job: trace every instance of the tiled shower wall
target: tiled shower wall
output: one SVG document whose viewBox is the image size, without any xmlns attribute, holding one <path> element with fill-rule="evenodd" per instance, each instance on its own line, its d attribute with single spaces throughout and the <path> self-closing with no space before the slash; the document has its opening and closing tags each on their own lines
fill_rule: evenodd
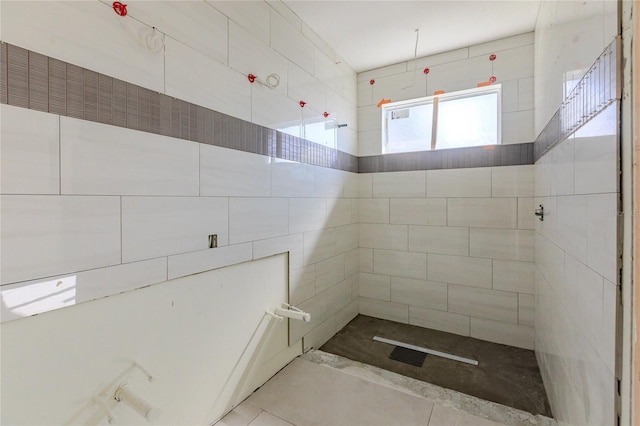
<svg viewBox="0 0 640 426">
<path fill-rule="evenodd" d="M 359 225 L 360 266 L 359 281 L 360 313 L 391 320 L 530 349 L 534 347 L 534 296 L 533 165 L 363 174 L 358 175 L 357 221 Z"/>
<path fill-rule="evenodd" d="M 117 17 L 108 3 L 94 2 L 2 2 L 2 42 L 13 43 L 18 60 L 26 47 L 33 63 L 10 62 L 2 74 L 13 76 L 8 92 L 3 94 L 3 101 L 20 106 L 2 105 L 2 291 L 28 286 L 51 295 L 43 305 L 31 299 L 10 307 L 3 303 L 2 321 L 61 307 L 209 269 L 290 251 L 290 301 L 313 313 L 313 324 L 292 324 L 291 343 L 305 335 L 308 347 L 334 332 L 357 313 L 357 227 L 352 216 L 349 171 L 358 165 L 347 152 L 356 139 L 353 126 L 337 138 L 343 152 L 318 146 L 261 127 L 301 118 L 297 97 L 306 96 L 305 115 L 326 108 L 348 122 L 355 98 L 355 76 L 346 66 L 336 64 L 326 46 L 280 4 L 232 2 L 211 4 L 190 1 L 184 9 L 175 2 L 129 2 L 130 18 Z M 164 51 L 158 55 L 142 47 L 130 35 L 151 31 L 151 24 L 164 31 Z M 248 83 L 245 71 L 262 76 L 268 71 L 280 74 L 280 86 L 273 90 Z M 56 91 L 62 82 L 55 79 L 61 69 L 66 70 L 68 90 L 78 76 L 81 90 Z M 75 297 L 59 294 L 54 286 L 74 279 Z M 37 72 L 48 58 L 52 83 Z M 208 235 L 218 234 L 218 249 L 208 249 Z M 126 112 L 114 107 L 123 94 L 126 98 Z"/>
<path fill-rule="evenodd" d="M 496 84 L 502 84 L 502 144 L 530 143 L 535 139 L 534 126 L 533 96 L 534 90 L 534 33 L 528 33 L 400 63 L 364 72 L 358 74 L 358 156 L 376 156 L 382 154 L 380 108 L 376 106 L 382 98 L 398 101 L 428 96 L 439 90 L 450 92 L 474 88 L 480 83 L 488 81 L 492 76 L 496 76 Z M 497 55 L 494 61 L 488 60 L 491 54 Z M 429 74 L 424 73 L 425 68 L 429 68 Z"/>
<path fill-rule="evenodd" d="M 348 125 L 336 131 L 337 149 L 356 155 L 357 134 L 355 73 L 316 35 L 281 2 L 192 1 L 188 2 L 156 1 L 128 1 L 128 16 L 120 17 L 111 9 L 111 1 L 85 1 L 39 2 L 3 1 L 0 40 L 111 77 L 118 83 L 125 82 L 205 107 L 233 117 L 275 129 L 288 128 L 292 135 L 300 136 L 301 121 L 324 120 L 323 112 L 331 113 L 329 118 Z M 248 73 L 256 75 L 264 83 L 270 73 L 279 75 L 279 84 L 272 89 L 258 83 L 250 84 L 247 78 Z M 148 47 L 147 38 L 157 36 L 162 40 L 157 52 Z M 307 102 L 303 109 L 299 104 L 300 100 Z"/>
<path fill-rule="evenodd" d="M 617 2 L 599 1 L 581 3 L 551 1 L 542 3 L 536 31 L 536 129 L 543 130 L 536 144 L 535 183 L 535 205 L 544 204 L 544 222 L 535 221 L 536 354 L 554 415 L 561 424 L 573 425 L 596 424 L 616 424 L 617 381 L 616 366 L 616 315 L 619 308 L 618 222 L 619 218 L 619 113 L 617 67 L 619 56 L 615 39 L 618 32 Z"/>
<path fill-rule="evenodd" d="M 189 54 L 178 61 L 233 74 L 245 58 L 234 51 L 233 27 L 257 12 L 245 10 L 242 3 L 214 3 L 225 11 L 229 46 L 200 44 L 195 33 L 181 31 L 180 20 L 197 21 L 197 13 L 218 15 L 208 4 L 191 5 L 157 28 L 164 30 L 164 94 L 150 72 L 144 80 L 136 68 L 136 61 L 155 62 L 154 54 L 127 39 L 122 57 L 134 56 L 124 64 L 120 58 L 95 57 L 122 41 L 121 29 L 150 30 L 135 20 L 120 21 L 101 3 L 62 3 L 65 13 L 113 34 L 111 45 L 95 39 L 96 49 L 86 52 L 75 44 L 77 26 L 49 28 L 58 42 L 52 46 L 33 36 L 43 30 L 39 26 L 27 34 L 11 20 L 4 28 L 3 37 L 60 57 L 56 59 L 9 44 L 3 44 L 3 73 L 12 83 L 2 89 L 3 141 L 3 290 L 39 285 L 50 286 L 71 272 L 77 281 L 74 300 L 54 299 L 56 308 L 220 266 L 290 250 L 290 301 L 315 314 L 313 324 L 293 324 L 292 342 L 306 334 L 305 346 L 319 345 L 359 311 L 354 299 L 362 294 L 361 312 L 385 318 L 388 307 L 407 311 L 394 319 L 524 347 L 532 347 L 531 232 L 533 150 L 531 144 L 504 145 L 492 151 L 427 153 L 427 162 L 412 173 L 351 174 L 359 167 L 354 156 L 246 122 L 247 114 L 240 106 L 246 97 L 218 90 L 217 84 L 234 79 L 225 73 L 184 91 L 173 90 L 171 44 L 192 43 Z M 341 92 L 348 101 L 349 75 L 324 74 L 320 54 L 328 49 L 316 39 L 315 68 L 327 102 Z M 506 51 L 499 58 L 528 56 L 529 34 L 469 48 L 479 54 L 485 49 Z M 265 27 L 275 47 L 287 19 L 305 29 L 286 9 L 272 4 L 270 25 Z M 253 40 L 267 64 L 283 55 L 310 66 L 304 55 L 285 43 L 279 53 Z M 242 80 L 242 87 L 250 87 L 251 119 L 275 126 L 273 121 L 262 121 L 259 92 L 265 89 Z M 131 14 L 153 23 L 157 13 L 134 1 Z M 30 10 L 27 4 L 10 2 L 2 15 L 16 18 Z M 282 118 L 275 88 L 266 102 L 273 117 Z M 372 291 L 368 274 L 387 282 L 387 292 Z M 511 97 L 524 110 L 528 91 L 503 92 Z M 114 77 L 61 61 L 90 62 Z M 221 61 L 226 51 L 228 68 L 193 56 L 198 52 Z M 218 234 L 218 249 L 207 250 L 208 235 Z M 200 33 L 226 37 L 218 28 L 199 28 Z M 471 157 L 486 167 L 461 170 Z M 5 308 L 3 320 L 21 316 L 18 310 Z M 522 66 L 500 75 L 529 75 Z M 194 82 L 189 69 L 180 69 L 183 80 Z M 289 95 L 297 89 L 293 75 L 287 85 Z M 225 84 L 225 90 L 241 90 L 239 85 Z M 460 82 L 451 79 L 447 88 L 455 89 Z M 287 60 L 289 72 L 297 66 Z M 241 37 L 265 37 L 260 33 Z M 510 164 L 523 166 L 489 167 Z"/>
</svg>

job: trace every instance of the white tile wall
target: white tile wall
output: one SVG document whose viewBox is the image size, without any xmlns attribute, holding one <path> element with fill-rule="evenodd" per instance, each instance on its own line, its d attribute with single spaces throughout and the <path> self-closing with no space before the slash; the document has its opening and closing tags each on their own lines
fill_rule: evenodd
<svg viewBox="0 0 640 426">
<path fill-rule="evenodd" d="M 447 206 L 446 199 L 442 198 L 418 198 L 414 199 L 390 199 L 390 220 L 392 224 L 429 225 L 446 225 L 447 219 Z"/>
<path fill-rule="evenodd" d="M 492 175 L 492 197 L 530 197 L 534 195 L 534 165 L 522 165 L 520 166 L 513 166 L 493 167 L 491 171 Z"/>
<path fill-rule="evenodd" d="M 361 297 L 359 300 L 359 310 L 360 314 L 403 323 L 408 323 L 409 319 L 408 307 L 407 305 L 365 298 Z"/>
<path fill-rule="evenodd" d="M 409 251 L 465 256 L 469 256 L 469 229 L 464 227 L 414 226 L 409 226 Z"/>
<path fill-rule="evenodd" d="M 268 41 L 264 42 L 252 34 L 250 30 L 235 23 L 236 22 L 230 21 L 229 26 L 229 66 L 245 76 L 252 74 L 256 75 L 261 82 L 267 82 L 267 76 L 271 74 L 277 74 L 279 77 L 279 85 L 273 89 L 265 88 L 269 94 L 272 90 L 286 94 L 287 90 L 288 76 L 288 69 L 289 63 L 281 54 L 269 47 Z M 251 85 L 252 88 L 263 87 L 255 83 Z"/>
<path fill-rule="evenodd" d="M 532 32 L 503 39 L 412 60 L 364 72 L 358 74 L 358 92 L 359 122 L 371 124 L 359 129 L 359 155 L 380 155 L 382 150 L 380 126 L 381 118 L 379 109 L 374 107 L 380 98 L 390 98 L 395 101 L 421 97 L 432 95 L 436 90 L 454 91 L 475 88 L 478 83 L 486 81 L 493 75 L 497 77 L 497 82 L 503 85 L 502 143 L 533 142 L 536 134 L 533 130 L 533 107 L 534 37 Z M 494 53 L 498 56 L 494 62 L 488 61 L 488 55 Z M 430 72 L 426 78 L 423 72 L 424 67 L 430 67 Z M 375 78 L 375 83 L 372 87 L 368 81 Z"/>
<path fill-rule="evenodd" d="M 491 197 L 492 183 L 492 168 L 470 168 L 468 169 L 432 170 L 427 171 L 427 197 Z"/>
<path fill-rule="evenodd" d="M 534 239 L 534 232 L 529 230 L 517 230 L 499 229 L 493 230 L 482 228 L 470 228 L 470 255 L 474 257 L 482 257 L 506 260 L 533 261 Z"/>
<path fill-rule="evenodd" d="M 428 254 L 428 279 L 434 281 L 478 287 L 491 288 L 492 282 L 492 263 L 491 259 L 484 259 L 462 256 L 453 256 L 433 254 Z"/>
<path fill-rule="evenodd" d="M 164 91 L 164 57 L 162 52 L 157 54 L 143 47 L 141 43 L 129 34 L 136 34 L 145 36 L 153 32 L 151 24 L 142 24 L 132 17 L 120 17 L 113 12 L 110 5 L 96 1 L 84 2 L 67 1 L 58 3 L 46 2 L 42 3 L 17 1 L 3 3 L 2 12 L 2 41 L 13 44 L 52 57 L 157 91 Z"/>
<path fill-rule="evenodd" d="M 307 198 L 294 198 L 288 200 L 289 228 L 289 233 L 292 234 L 321 229 L 324 228 L 326 221 L 326 203 L 325 199 Z"/>
<path fill-rule="evenodd" d="M 252 243 L 244 243 L 242 244 L 233 245 L 174 255 L 168 257 L 168 279 L 172 279 L 205 271 L 252 260 Z"/>
<path fill-rule="evenodd" d="M 386 224 L 390 222 L 390 199 L 359 199 L 354 201 L 356 213 L 356 221 L 362 224 L 365 223 L 375 223 Z"/>
<path fill-rule="evenodd" d="M 89 300 L 177 276 L 289 251 L 291 303 L 305 303 L 318 321 L 292 330 L 292 343 L 306 333 L 314 333 L 306 340 L 318 343 L 357 314 L 359 256 L 357 210 L 351 198 L 372 197 L 372 177 L 287 162 L 161 136 L 2 106 L 2 193 L 59 195 L 2 199 L 3 284 L 15 285 L 19 282 L 64 274 L 90 278 L 91 283 L 76 288 L 76 300 Z M 194 2 L 179 10 L 169 3 L 155 8 L 144 2 L 132 2 L 127 19 L 116 16 L 107 1 L 42 4 L 13 2 L 2 7 L 2 40 L 242 119 L 274 125 L 300 119 L 299 98 L 309 101 L 308 117 L 319 116 L 326 110 L 349 127 L 336 132 L 338 148 L 357 153 L 356 75 L 345 63 L 335 64 L 331 50 L 282 3 Z M 165 32 L 163 51 L 155 55 L 132 38 L 153 33 L 152 25 Z M 274 91 L 248 83 L 246 75 L 249 71 L 263 78 L 274 71 L 280 75 L 280 85 Z M 218 233 L 218 249 L 207 249 L 208 233 Z M 111 288 L 104 287 L 103 278 L 110 274 L 119 281 Z M 138 262 L 121 263 L 150 256 L 161 256 Z"/>
<path fill-rule="evenodd" d="M 302 35 L 299 28 L 296 28 L 277 12 L 271 10 L 270 17 L 270 38 L 271 46 L 288 59 L 310 73 L 314 72 L 314 48 L 312 43 Z"/>
<path fill-rule="evenodd" d="M 359 296 L 371 299 L 390 301 L 391 299 L 391 278 L 388 276 L 363 273 L 358 273 L 359 291 Z"/>
<path fill-rule="evenodd" d="M 395 250 L 407 250 L 408 246 L 408 226 L 404 225 L 389 225 L 367 224 L 359 224 L 359 246 L 365 248 L 377 248 Z"/>
<path fill-rule="evenodd" d="M 265 2 L 246 2 L 205 0 L 207 4 L 218 10 L 228 17 L 231 22 L 238 24 L 259 39 L 265 43 L 269 42 L 270 31 L 269 26 L 270 20 L 269 16 L 270 12 L 270 6 Z"/>
<path fill-rule="evenodd" d="M 409 315 L 409 323 L 415 325 L 464 336 L 470 336 L 470 317 L 454 313 L 428 309 L 418 308 L 420 307 L 410 306 Z"/>
<path fill-rule="evenodd" d="M 167 37 L 165 44 L 166 57 L 165 62 L 165 94 L 170 95 L 251 122 L 251 87 L 246 76 L 203 54 L 192 48 Z"/>
<path fill-rule="evenodd" d="M 62 194 L 81 195 L 198 195 L 198 166 L 199 144 L 169 137 L 131 130 L 67 117 L 60 117 L 60 144 L 61 186 Z"/>
<path fill-rule="evenodd" d="M 409 198 L 424 197 L 426 189 L 426 171 L 412 171 L 410 172 L 402 172 L 380 173 L 373 174 L 373 198 L 398 198 L 407 197 Z"/>
<path fill-rule="evenodd" d="M 393 302 L 405 304 L 417 307 L 446 311 L 447 307 L 447 285 L 442 283 L 427 281 L 393 277 L 391 279 L 391 301 Z"/>
<path fill-rule="evenodd" d="M 451 226 L 475 227 L 490 228 L 517 228 L 517 198 L 449 198 L 447 201 L 447 224 Z"/>
<path fill-rule="evenodd" d="M 478 318 L 490 319 L 506 323 L 518 324 L 518 299 L 517 294 L 501 291 L 454 285 L 449 285 L 448 302 L 448 310 L 451 312 L 469 315 Z"/>
<path fill-rule="evenodd" d="M 229 227 L 229 243 L 233 244 L 287 235 L 288 233 L 288 199 L 276 198 L 261 199 L 257 198 L 231 198 L 229 201 L 229 215 L 228 219 Z"/>
<path fill-rule="evenodd" d="M 271 195 L 275 197 L 308 197 L 314 194 L 315 186 L 315 176 L 313 167 L 307 164 L 297 163 L 285 160 L 274 159 L 271 169 L 271 184 L 272 190 Z"/>
<path fill-rule="evenodd" d="M 1 123 L 0 136 L 2 143 L 0 149 L 0 171 L 1 175 L 0 190 L 1 194 L 59 194 L 60 190 L 59 163 L 60 147 L 59 140 L 59 117 L 41 112 L 2 104 L 0 108 Z"/>
<path fill-rule="evenodd" d="M 217 234 L 218 246 L 229 245 L 229 203 L 227 198 L 204 197 L 122 197 L 122 255 L 123 263 L 207 249 L 209 235 Z"/>
<path fill-rule="evenodd" d="M 2 284 L 12 283 L 114 265 L 121 263 L 120 218 L 120 198 L 113 197 L 85 196 L 87 197 L 32 195 L 3 195 L 1 199 L 2 222 L 0 230 L 2 245 Z"/>
<path fill-rule="evenodd" d="M 615 424 L 615 328 L 613 321 L 618 304 L 616 282 L 617 236 L 616 222 L 618 205 L 617 138 L 616 106 L 608 108 L 546 154 L 535 166 L 535 205 L 542 203 L 549 215 L 544 222 L 536 221 L 535 340 L 536 353 L 554 417 L 562 424 Z M 535 124 L 536 133 L 542 129 L 564 100 L 563 88 L 567 76 L 588 68 L 616 35 L 619 23 L 616 14 L 608 15 L 607 10 L 616 9 L 615 4 L 605 1 L 572 4 L 555 1 L 541 4 L 535 33 L 536 43 L 536 59 L 534 83 L 536 115 Z"/>
<path fill-rule="evenodd" d="M 491 341 L 497 343 L 505 344 L 531 350 L 534 349 L 534 331 L 533 327 L 526 326 L 522 325 L 512 324 L 485 319 L 471 317 L 471 331 L 470 336 L 478 339 Z"/>
<path fill-rule="evenodd" d="M 128 15 L 157 29 L 168 36 L 222 63 L 227 63 L 228 48 L 228 38 L 227 17 L 206 3 L 202 2 L 186 2 L 182 4 L 170 2 L 160 2 L 134 1 L 128 3 Z"/>
<path fill-rule="evenodd" d="M 4 285 L 0 291 L 0 297 L 3 301 L 0 305 L 0 317 L 2 322 L 25 317 L 76 304 L 166 281 L 167 277 L 167 258 L 159 258 L 150 260 L 107 267 L 14 284 Z"/>
<path fill-rule="evenodd" d="M 378 274 L 409 278 L 427 280 L 427 255 L 423 253 L 416 253 L 399 251 L 385 250 L 374 249 L 374 273 Z"/>
<path fill-rule="evenodd" d="M 271 158 L 264 156 L 203 144 L 199 144 L 200 154 L 200 196 L 233 196 L 256 197 L 269 197 L 271 192 Z"/>
</svg>

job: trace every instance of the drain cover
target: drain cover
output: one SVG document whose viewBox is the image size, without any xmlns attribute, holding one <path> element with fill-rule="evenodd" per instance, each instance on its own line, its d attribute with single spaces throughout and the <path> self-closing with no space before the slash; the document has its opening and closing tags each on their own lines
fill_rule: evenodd
<svg viewBox="0 0 640 426">
<path fill-rule="evenodd" d="M 396 347 L 389 356 L 389 359 L 395 360 L 401 362 L 414 366 L 418 367 L 422 367 L 427 354 L 421 352 L 406 348 L 400 347 Z"/>
</svg>

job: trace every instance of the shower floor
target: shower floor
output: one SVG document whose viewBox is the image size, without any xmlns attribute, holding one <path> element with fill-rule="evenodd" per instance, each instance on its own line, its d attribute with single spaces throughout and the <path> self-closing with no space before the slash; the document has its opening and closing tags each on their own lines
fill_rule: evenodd
<svg viewBox="0 0 640 426">
<path fill-rule="evenodd" d="M 550 408 L 535 356 L 533 351 L 494 343 L 411 325 L 405 324 L 359 315 L 320 348 L 321 350 L 391 371 L 406 376 L 532 413 L 552 417 Z M 374 335 L 479 361 L 478 367 L 428 354 L 423 365 L 419 367 L 388 358 L 396 347 L 385 343 L 373 341 Z"/>
</svg>

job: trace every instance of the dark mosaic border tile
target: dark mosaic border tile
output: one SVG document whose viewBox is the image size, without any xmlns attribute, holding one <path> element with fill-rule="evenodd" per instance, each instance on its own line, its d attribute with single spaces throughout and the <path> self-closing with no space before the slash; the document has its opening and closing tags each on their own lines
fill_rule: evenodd
<svg viewBox="0 0 640 426">
<path fill-rule="evenodd" d="M 233 117 L 86 69 L 6 43 L 0 43 L 0 103 L 53 113 L 76 118 L 233 149 L 357 173 L 358 161 L 356 156 L 317 144 Z"/>
<path fill-rule="evenodd" d="M 358 167 L 359 173 L 372 173 L 406 171 L 485 167 L 533 164 L 534 158 L 533 143 L 523 143 L 521 144 L 498 145 L 415 152 L 362 157 L 358 158 Z"/>
<path fill-rule="evenodd" d="M 621 99 L 621 78 L 619 74 L 621 70 L 621 55 L 621 39 L 619 35 L 603 52 L 576 85 L 539 135 L 534 144 L 535 162 L 556 145 L 561 142 L 614 102 Z"/>
</svg>

